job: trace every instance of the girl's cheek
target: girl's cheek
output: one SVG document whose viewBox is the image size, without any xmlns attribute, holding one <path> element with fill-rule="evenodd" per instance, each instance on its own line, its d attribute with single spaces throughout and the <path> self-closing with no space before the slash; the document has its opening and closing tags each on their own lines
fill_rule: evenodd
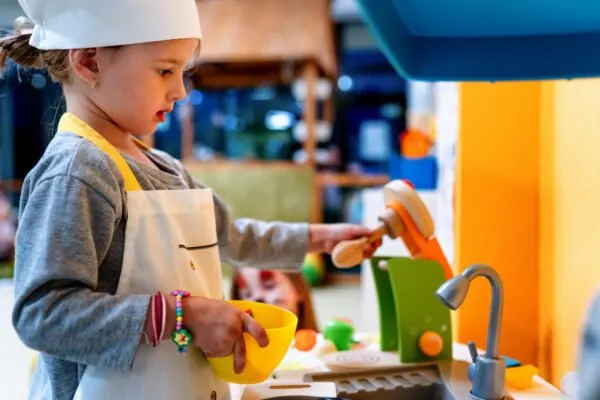
<svg viewBox="0 0 600 400">
<path fill-rule="evenodd" d="M 298 297 L 295 291 L 295 287 L 291 285 L 279 284 L 272 290 L 266 292 L 266 301 L 271 304 L 273 304 L 286 309 L 296 314 L 298 313 Z"/>
</svg>

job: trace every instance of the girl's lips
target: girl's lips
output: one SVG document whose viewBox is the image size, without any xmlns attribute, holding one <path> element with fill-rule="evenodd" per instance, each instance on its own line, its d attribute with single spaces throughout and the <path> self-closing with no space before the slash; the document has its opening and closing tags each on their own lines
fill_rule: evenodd
<svg viewBox="0 0 600 400">
<path fill-rule="evenodd" d="M 160 111 L 156 113 L 156 118 L 161 122 L 165 122 L 167 113 L 164 111 Z"/>
</svg>

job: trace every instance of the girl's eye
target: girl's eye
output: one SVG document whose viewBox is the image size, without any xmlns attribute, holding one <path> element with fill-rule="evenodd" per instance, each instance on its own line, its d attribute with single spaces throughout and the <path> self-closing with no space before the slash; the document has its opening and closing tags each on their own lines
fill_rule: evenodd
<svg viewBox="0 0 600 400">
<path fill-rule="evenodd" d="M 172 70 L 168 70 L 169 69 L 165 70 L 159 70 L 159 75 L 164 76 L 166 76 L 172 74 Z"/>
</svg>

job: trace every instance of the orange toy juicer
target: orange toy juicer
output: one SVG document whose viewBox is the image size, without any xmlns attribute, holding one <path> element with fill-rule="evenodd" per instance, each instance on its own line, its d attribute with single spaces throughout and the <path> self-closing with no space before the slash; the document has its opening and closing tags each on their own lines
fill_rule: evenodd
<svg viewBox="0 0 600 400">
<path fill-rule="evenodd" d="M 436 291 L 444 282 L 453 277 L 453 273 L 447 260 L 435 235 L 434 222 L 427 208 L 411 183 L 405 180 L 394 180 L 385 185 L 384 190 L 385 211 L 378 217 L 379 223 L 370 236 L 341 242 L 332 251 L 332 261 L 337 268 L 347 268 L 355 266 L 363 260 L 363 254 L 370 244 L 386 236 L 394 239 L 399 238 L 406 244 L 410 257 L 371 257 L 370 264 L 373 274 L 378 299 L 380 319 L 381 351 L 397 351 L 401 362 L 406 363 L 452 360 L 452 335 L 450 310 L 441 303 L 436 295 Z"/>
<path fill-rule="evenodd" d="M 393 239 L 401 238 L 409 251 L 412 258 L 418 259 L 422 258 L 437 261 L 443 269 L 446 279 L 450 279 L 454 275 L 435 235 L 433 220 L 427 208 L 409 181 L 405 180 L 395 180 L 388 183 L 384 188 L 384 200 L 386 204 L 386 210 L 379 218 L 380 223 L 370 236 L 341 242 L 332 251 L 332 261 L 337 268 L 347 268 L 355 266 L 362 261 L 362 256 L 368 245 L 380 239 L 385 235 Z"/>
</svg>

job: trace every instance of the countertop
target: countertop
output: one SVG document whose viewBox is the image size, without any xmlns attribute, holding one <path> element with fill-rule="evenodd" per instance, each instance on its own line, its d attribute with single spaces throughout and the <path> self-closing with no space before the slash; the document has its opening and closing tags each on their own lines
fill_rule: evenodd
<svg viewBox="0 0 600 400">
<path fill-rule="evenodd" d="M 268 383 L 273 383 L 278 381 L 287 383 L 294 382 L 303 382 L 303 377 L 306 373 L 325 372 L 330 370 L 327 365 L 314 351 L 308 352 L 301 352 L 292 348 L 281 363 L 279 368 L 275 371 L 273 380 L 268 381 Z M 515 400 L 569 399 L 556 388 L 539 376 L 534 376 L 534 387 L 525 390 L 513 388 L 508 385 L 506 387 L 508 393 Z M 385 366 L 402 365 L 396 361 L 395 354 L 387 352 L 380 352 L 378 342 L 374 339 L 364 350 L 383 356 L 381 358 L 387 360 Z M 453 348 L 454 360 L 470 362 L 470 355 L 467 346 L 461 343 L 454 343 Z M 243 387 L 234 387 L 232 399 L 240 399 Z M 365 337 L 375 337 L 375 335 L 366 335 L 364 334 L 359 336 L 363 341 Z M 318 341 L 322 341 L 321 336 Z"/>
</svg>

